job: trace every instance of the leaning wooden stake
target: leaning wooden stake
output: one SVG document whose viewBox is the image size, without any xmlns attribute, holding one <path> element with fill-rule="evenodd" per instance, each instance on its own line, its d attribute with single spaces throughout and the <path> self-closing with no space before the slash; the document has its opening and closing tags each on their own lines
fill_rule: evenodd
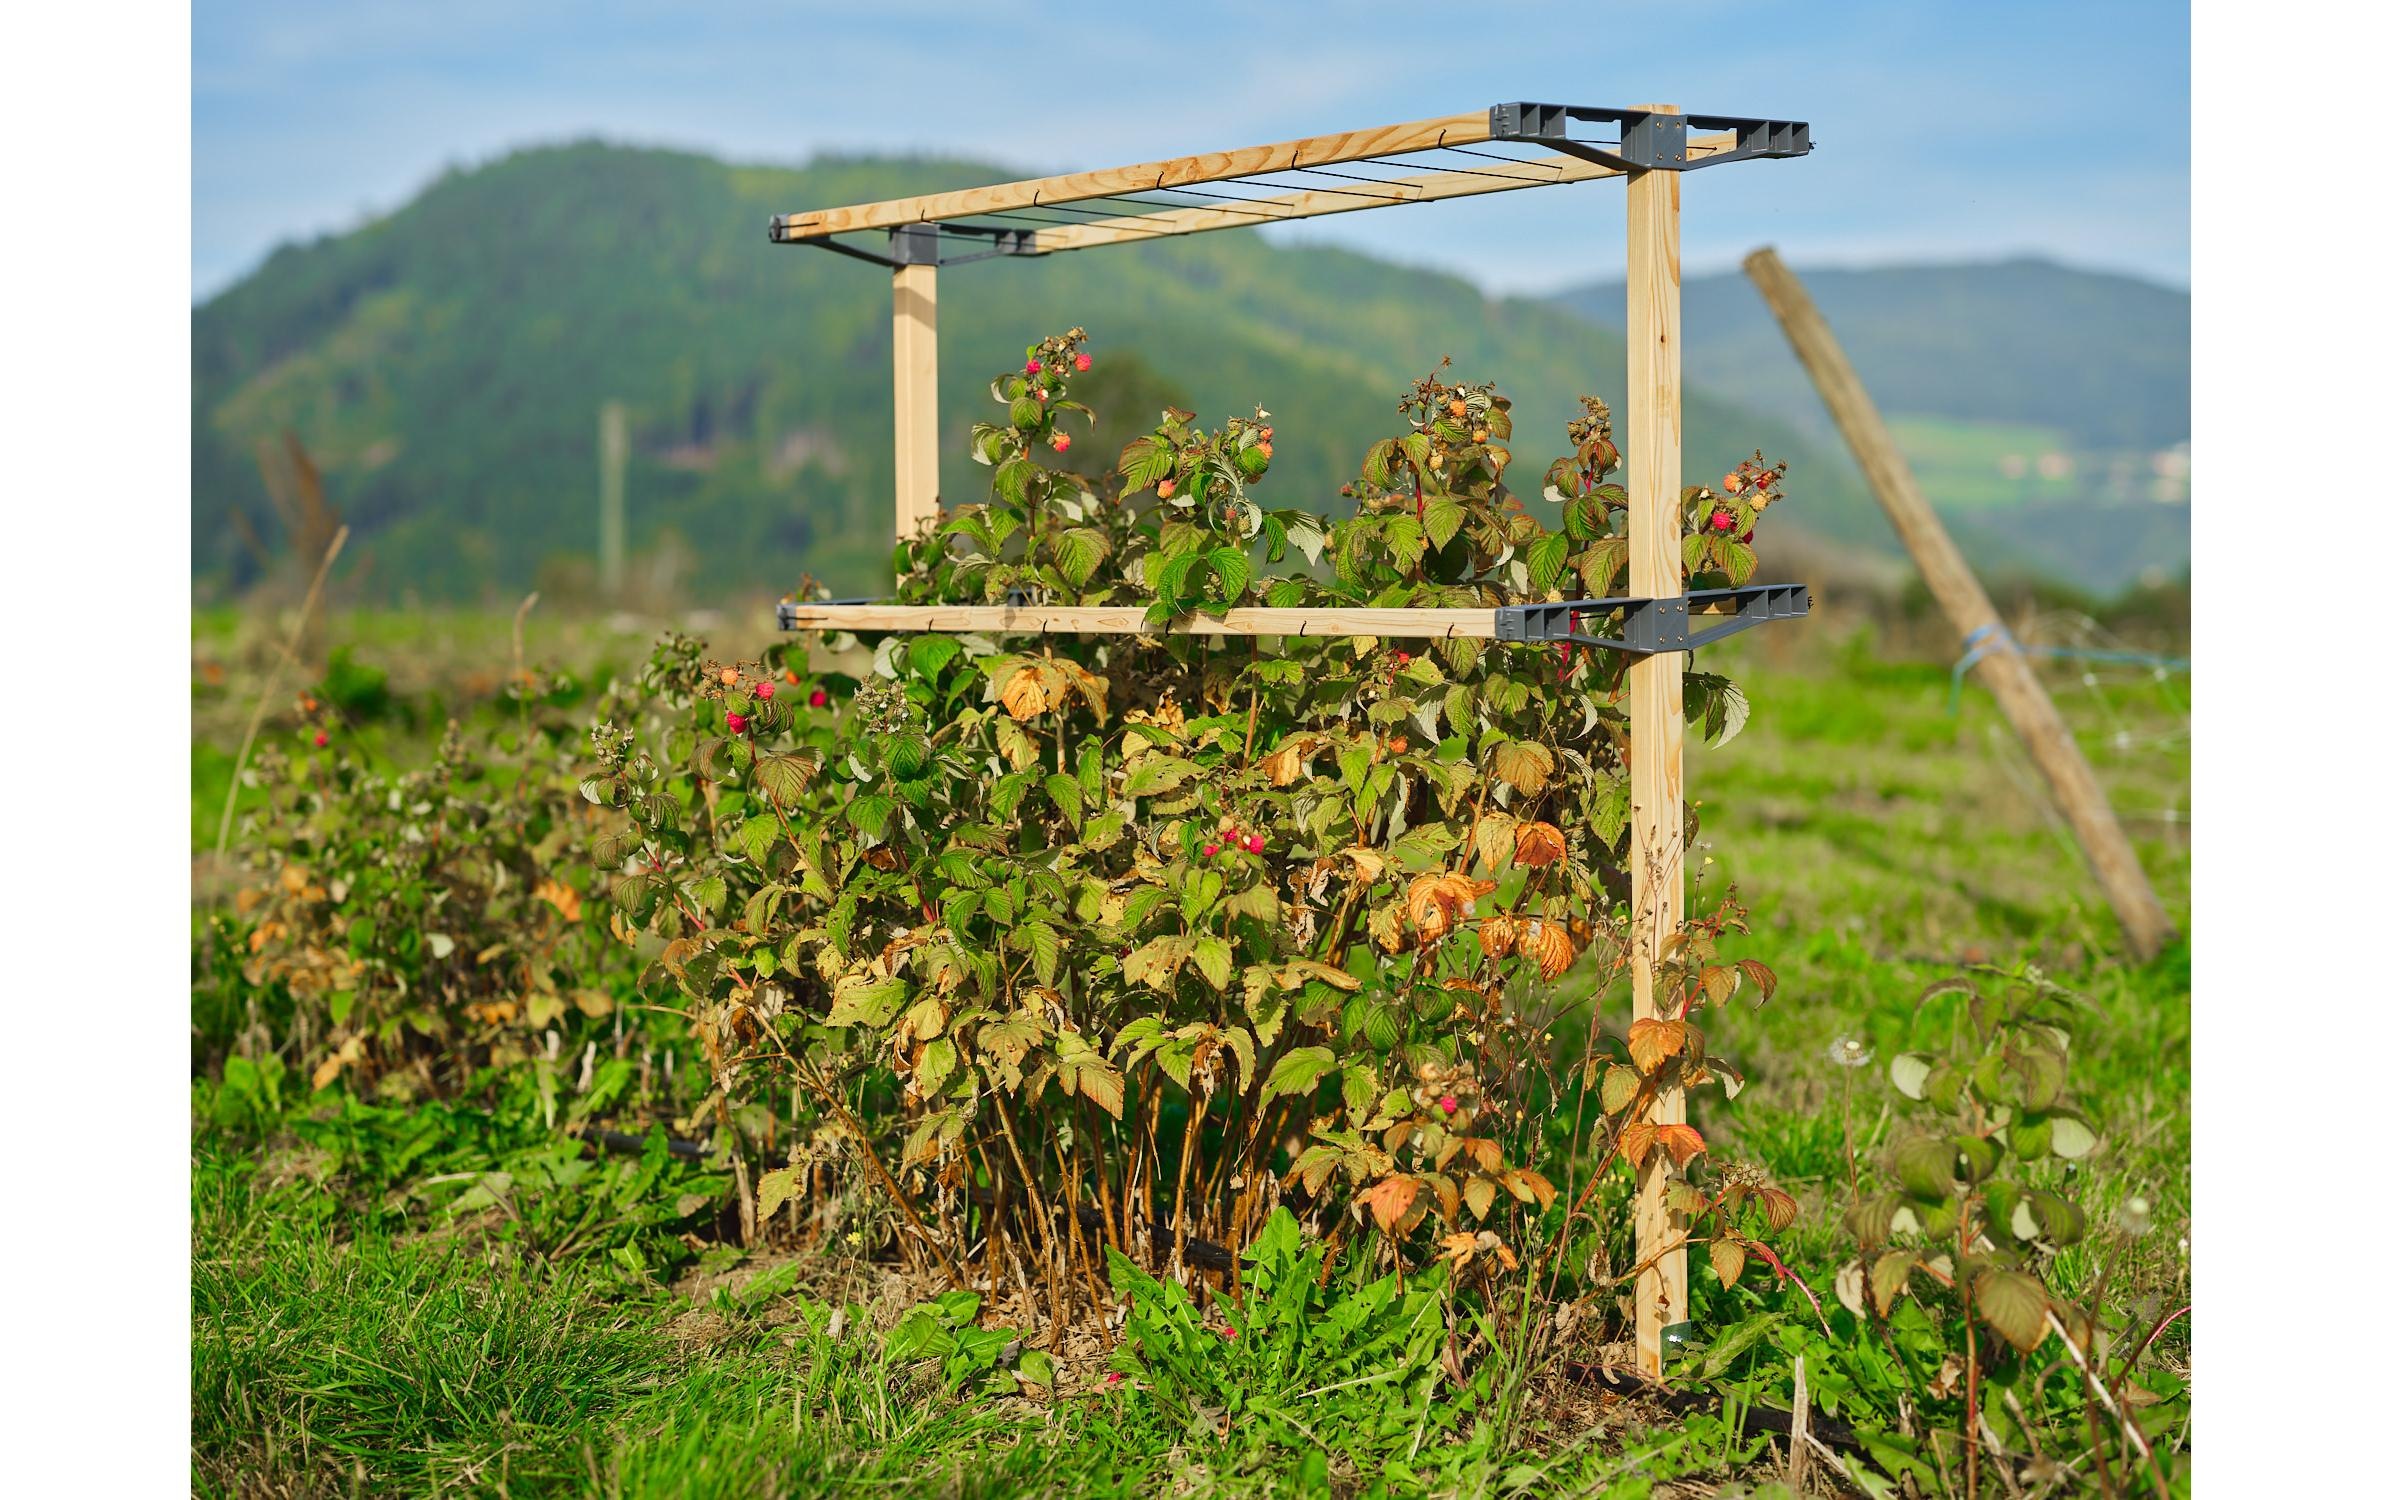
<svg viewBox="0 0 2383 1500">
<path fill-rule="evenodd" d="M 1748 256 L 1743 267 L 1765 298 L 1828 407 L 1931 592 L 1965 642 L 1988 647 L 1976 669 L 2029 749 L 2120 921 L 2129 949 L 2139 961 L 2154 956 L 2177 935 L 2090 767 L 2023 654 L 2014 649 L 1998 613 L 1935 514 L 1833 334 L 1799 281 L 1767 247 Z"/>
<path fill-rule="evenodd" d="M 1682 593 L 1680 515 L 1682 473 L 1679 172 L 1647 169 L 1629 174 L 1627 185 L 1627 439 L 1624 454 L 1629 480 L 1629 581 L 1632 594 L 1646 598 Z M 1676 651 L 1643 655 L 1629 667 L 1631 805 L 1631 953 L 1634 1019 L 1663 1017 L 1655 973 L 1667 938 L 1679 930 L 1684 900 L 1684 656 Z M 1666 1202 L 1672 1174 L 1663 1151 L 1655 1151 L 1640 1178 L 1634 1214 L 1639 1261 L 1653 1261 L 1635 1283 L 1635 1327 L 1639 1364 L 1650 1375 L 1661 1374 L 1665 1328 L 1688 1320 L 1686 1225 Z M 1658 1125 L 1685 1122 L 1685 1097 L 1671 1088 L 1651 1101 L 1649 1119 Z M 1677 112 L 1671 106 L 1646 106 L 1663 114 Z"/>
<path fill-rule="evenodd" d="M 893 337 L 896 541 L 911 539 L 932 524 L 939 511 L 936 308 L 936 266 L 930 263 L 898 266 L 893 273 Z"/>
</svg>

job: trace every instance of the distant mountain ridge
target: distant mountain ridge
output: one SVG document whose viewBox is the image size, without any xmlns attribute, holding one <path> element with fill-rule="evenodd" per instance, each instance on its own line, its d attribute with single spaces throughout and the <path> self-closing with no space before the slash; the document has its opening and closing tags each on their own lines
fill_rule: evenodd
<svg viewBox="0 0 2383 1500">
<path fill-rule="evenodd" d="M 642 576 L 668 575 L 700 597 L 779 592 L 809 573 L 848 593 L 882 588 L 891 508 L 889 282 L 883 271 L 814 249 L 766 244 L 763 227 L 776 212 L 969 185 L 1009 174 L 979 162 L 825 157 L 798 169 L 736 165 L 689 153 L 585 143 L 532 149 L 441 178 L 403 207 L 353 231 L 286 248 L 193 312 L 194 578 L 205 598 L 252 582 L 276 531 L 257 471 L 257 443 L 292 429 L 319 463 L 329 500 L 355 529 L 344 582 L 364 597 L 508 603 L 532 585 L 559 599 L 587 581 L 596 544 L 597 411 L 613 399 L 629 409 L 629 544 Z M 952 502 L 979 495 L 986 478 L 964 454 L 969 424 L 998 415 L 983 383 L 1038 335 L 1081 324 L 1092 332 L 1100 428 L 1072 454 L 1091 468 L 1172 401 L 1215 421 L 1263 402 L 1278 428 L 1277 461 L 1260 494 L 1276 504 L 1331 509 L 1369 440 L 1397 428 L 1396 398 L 1408 381 L 1450 355 L 1460 376 L 1495 379 L 1516 404 L 1516 487 L 1530 495 L 1583 391 L 1625 408 L 1621 338 L 1592 320 L 1602 292 L 1559 302 L 1491 298 L 1460 278 L 1335 249 L 1219 233 L 1136 247 L 951 268 L 939 296 L 943 488 Z M 1686 474 L 1713 478 L 1755 446 L 1791 462 L 1790 502 L 1766 523 L 1854 551 L 1893 552 L 1893 537 L 1825 423 L 1813 422 L 1800 370 L 1748 381 L 1762 325 L 1723 316 L 1752 292 L 1698 277 L 1687 290 Z M 1953 517 L 1983 568 L 2012 565 L 2031 550 Z M 1847 294 L 1816 277 L 1824 308 Z"/>
<path fill-rule="evenodd" d="M 2119 274 L 2078 269 L 2033 256 L 1994 261 L 1858 269 L 1796 268 L 1953 531 L 1980 566 L 2024 569 L 2107 594 L 2148 575 L 2176 576 L 2190 565 L 2189 466 L 2181 448 L 2190 438 L 2190 293 Z M 1708 392 L 1751 410 L 1779 416 L 1809 454 L 1849 464 L 1852 460 L 1770 312 L 1750 282 L 1735 271 L 1687 277 L 1681 290 L 1684 359 Z M 1609 329 L 1623 326 L 1623 285 L 1604 281 L 1561 294 L 1555 300 Z"/>
<path fill-rule="evenodd" d="M 2077 269 L 2032 256 L 1995 261 L 1849 269 L 1796 269 L 1885 414 L 1947 417 L 2055 428 L 2084 450 L 2158 449 L 2189 440 L 2190 432 L 2190 294 L 2125 275 Z M 1732 271 L 1685 278 L 1682 290 L 1683 347 L 1690 366 L 1717 395 L 1822 427 L 1826 416 L 1759 294 L 1745 277 Z M 1553 299 L 1606 328 L 1622 327 L 1624 292 L 1617 280 L 1560 293 Z"/>
</svg>

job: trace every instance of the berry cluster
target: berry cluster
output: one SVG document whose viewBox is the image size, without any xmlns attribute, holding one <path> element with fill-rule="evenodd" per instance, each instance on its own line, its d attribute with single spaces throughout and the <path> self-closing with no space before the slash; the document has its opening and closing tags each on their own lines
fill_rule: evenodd
<svg viewBox="0 0 2383 1500">
<path fill-rule="evenodd" d="M 1203 843 L 1201 849 L 1203 857 L 1214 858 L 1224 847 L 1234 847 L 1251 854 L 1262 854 L 1267 842 L 1263 833 L 1242 827 L 1233 816 L 1227 815 L 1220 819 L 1215 837 Z"/>
</svg>

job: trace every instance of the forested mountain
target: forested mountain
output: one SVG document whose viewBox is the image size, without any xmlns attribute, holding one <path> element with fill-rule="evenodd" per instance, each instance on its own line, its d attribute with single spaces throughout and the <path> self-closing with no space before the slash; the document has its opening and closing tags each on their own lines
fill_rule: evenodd
<svg viewBox="0 0 2383 1500">
<path fill-rule="evenodd" d="M 357 530 L 349 586 L 371 597 L 503 602 L 535 583 L 584 578 L 595 547 L 598 409 L 615 398 L 630 411 L 629 521 L 632 554 L 678 559 L 677 583 L 700 592 L 782 590 L 808 571 L 850 593 L 879 587 L 891 498 L 889 284 L 883 270 L 812 248 L 768 244 L 771 214 L 1000 179 L 1004 169 L 956 161 L 823 159 L 801 169 L 737 166 L 694 154 L 586 144 L 524 151 L 438 180 L 403 208 L 353 231 L 285 249 L 194 312 L 195 571 L 204 593 L 242 586 L 261 566 L 234 509 L 270 550 L 276 533 L 254 452 L 259 441 L 293 430 L 322 467 L 327 497 Z M 1492 299 L 1462 280 L 1328 248 L 1277 246 L 1251 234 L 1213 234 L 1145 246 L 949 268 L 940 279 L 941 392 L 946 496 L 968 498 L 984 480 L 963 452 L 969 423 L 994 413 L 984 382 L 1040 333 L 1084 325 L 1098 357 L 1089 395 L 1105 419 L 1097 458 L 1172 399 L 1214 419 L 1262 402 L 1281 434 L 1265 493 L 1281 504 L 1332 505 L 1369 439 L 1394 429 L 1398 390 L 1447 354 L 1464 376 L 1494 379 L 1517 400 L 1517 474 L 1535 481 L 1583 390 L 1622 405 L 1622 349 L 1617 336 L 1547 302 Z M 1891 546 L 1891 538 L 1843 463 L 1816 458 L 1776 420 L 1704 394 L 1697 361 L 1686 416 L 1689 474 L 1715 476 L 1754 445 L 1794 462 L 1792 523 L 1844 541 Z"/>
</svg>

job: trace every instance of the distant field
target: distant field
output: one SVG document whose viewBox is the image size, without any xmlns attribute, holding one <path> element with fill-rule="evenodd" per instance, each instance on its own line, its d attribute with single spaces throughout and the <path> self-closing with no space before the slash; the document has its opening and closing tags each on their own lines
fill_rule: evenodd
<svg viewBox="0 0 2383 1500">
<path fill-rule="evenodd" d="M 2054 428 L 2015 424 L 1925 417 L 1902 417 L 1887 424 L 1932 502 L 1948 510 L 1983 510 L 2073 496 L 2080 490 L 2074 471 L 2043 473 L 2043 460 L 2073 458 L 2069 442 Z M 2005 472 L 2006 462 L 2021 470 L 2016 476 Z"/>
</svg>

